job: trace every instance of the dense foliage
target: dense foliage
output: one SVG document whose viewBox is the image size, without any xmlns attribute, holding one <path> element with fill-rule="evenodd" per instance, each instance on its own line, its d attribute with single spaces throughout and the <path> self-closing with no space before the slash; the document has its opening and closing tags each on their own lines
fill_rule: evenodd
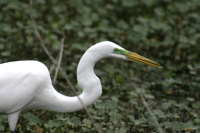
<svg viewBox="0 0 200 133">
<path fill-rule="evenodd" d="M 52 55 L 56 58 L 59 53 L 60 45 L 63 32 L 66 34 L 65 45 L 62 66 L 70 78 L 72 83 L 77 86 L 75 73 L 78 61 L 86 49 L 94 43 L 104 40 L 109 40 L 114 42 L 131 51 L 135 51 L 162 64 L 163 69 L 158 69 L 140 64 L 112 59 L 106 59 L 99 62 L 96 66 L 96 73 L 101 80 L 103 88 L 103 95 L 89 109 L 94 118 L 96 125 L 104 132 L 157 132 L 157 129 L 149 113 L 143 104 L 139 95 L 141 90 L 146 100 L 164 131 L 170 132 L 181 131 L 189 132 L 194 131 L 200 131 L 200 64 L 199 60 L 200 54 L 200 4 L 199 0 L 109 0 L 106 1 L 98 0 L 93 1 L 89 0 L 35 0 L 33 4 L 33 14 L 42 38 Z M 42 48 L 35 36 L 29 15 L 29 2 L 25 0 L 0 0 L 0 63 L 17 60 L 38 60 L 46 64 L 50 69 L 52 64 Z M 86 112 L 84 110 L 73 113 L 63 114 L 46 111 L 37 111 L 33 110 L 21 114 L 16 130 L 19 132 L 66 132 L 70 133 L 79 132 L 96 132 L 94 127 Z M 60 74 L 55 88 L 64 94 L 69 95 L 74 95 L 63 77 Z M 6 116 L 0 115 L 0 132 L 8 132 L 9 128 Z M 67 85 L 68 89 L 63 88 L 63 85 Z M 135 90 L 140 87 L 140 91 Z M 81 92 L 81 88 L 77 91 Z"/>
</svg>

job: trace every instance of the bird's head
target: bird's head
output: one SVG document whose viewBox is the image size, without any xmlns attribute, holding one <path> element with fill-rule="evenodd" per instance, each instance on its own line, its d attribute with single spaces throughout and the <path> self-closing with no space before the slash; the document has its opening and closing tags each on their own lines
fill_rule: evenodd
<svg viewBox="0 0 200 133">
<path fill-rule="evenodd" d="M 95 45 L 101 49 L 101 55 L 103 55 L 107 57 L 117 58 L 120 59 L 133 61 L 142 63 L 148 65 L 153 66 L 158 68 L 162 68 L 159 64 L 149 59 L 138 54 L 134 52 L 131 52 L 127 50 L 112 42 L 106 41 L 102 41 L 104 42 L 101 42 Z"/>
</svg>

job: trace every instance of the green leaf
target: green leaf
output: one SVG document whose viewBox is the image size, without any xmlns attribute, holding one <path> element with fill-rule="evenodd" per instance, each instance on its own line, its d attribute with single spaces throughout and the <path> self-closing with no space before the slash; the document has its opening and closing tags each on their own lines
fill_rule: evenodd
<svg viewBox="0 0 200 133">
<path fill-rule="evenodd" d="M 162 110 L 153 110 L 153 113 L 159 117 L 160 118 L 166 118 L 166 116 Z"/>
<path fill-rule="evenodd" d="M 177 131 L 180 131 L 184 129 L 185 127 L 184 123 L 182 122 L 173 122 L 172 124 L 172 128 Z"/>
<path fill-rule="evenodd" d="M 12 54 L 8 51 L 4 51 L 6 52 L 2 52 L 1 55 L 7 57 L 5 56 L 10 56 Z"/>
<path fill-rule="evenodd" d="M 83 123 L 84 123 L 88 125 L 92 125 L 92 121 L 88 119 L 84 118 L 86 119 L 83 119 Z"/>
<path fill-rule="evenodd" d="M 32 114 L 28 112 L 29 113 L 24 114 L 23 117 L 27 120 L 29 125 L 37 125 L 39 123 L 40 125 L 41 121 L 38 116 Z"/>
<path fill-rule="evenodd" d="M 200 102 L 199 101 L 194 103 L 193 102 L 192 107 L 196 109 L 200 109 Z"/>
<path fill-rule="evenodd" d="M 79 117 L 72 117 L 71 120 L 72 123 L 77 126 L 80 125 L 81 125 L 81 121 Z"/>
</svg>

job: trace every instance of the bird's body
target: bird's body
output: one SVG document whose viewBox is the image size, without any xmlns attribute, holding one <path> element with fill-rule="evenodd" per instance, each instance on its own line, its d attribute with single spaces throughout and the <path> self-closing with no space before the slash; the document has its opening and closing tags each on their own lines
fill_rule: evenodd
<svg viewBox="0 0 200 133">
<path fill-rule="evenodd" d="M 41 94 L 42 91 L 45 91 L 45 86 L 51 83 L 47 68 L 41 63 L 37 61 L 15 61 L 17 62 L 13 62 L 5 63 L 0 65 L 0 95 L 1 101 L 5 101 L 4 102 L 0 102 L 0 113 L 3 113 L 10 114 L 23 109 L 31 108 L 31 103 L 32 105 L 33 101 L 37 95 Z M 42 88 L 42 90 L 40 86 L 44 86 Z"/>
<path fill-rule="evenodd" d="M 59 112 L 71 112 L 79 110 L 83 108 L 77 96 L 72 97 L 63 95 L 57 92 L 53 87 L 49 72 L 47 68 L 43 63 L 36 61 L 18 61 L 12 62 L 4 63 L 0 65 L 0 114 L 7 114 L 11 131 L 14 131 L 20 112 L 31 109 L 38 109 L 49 110 Z M 102 89 L 101 84 L 99 78 L 95 75 L 94 70 L 95 63 L 100 59 L 110 57 L 124 59 L 124 60 L 129 59 L 133 60 L 147 64 L 158 67 L 160 66 L 158 64 L 134 53 L 132 54 L 127 51 L 119 46 L 111 42 L 106 41 L 97 44 L 89 48 L 82 57 L 79 63 L 77 70 L 77 78 L 79 86 L 84 90 L 79 96 L 83 102 L 86 107 L 91 104 L 102 94 Z"/>
<path fill-rule="evenodd" d="M 56 107 L 57 104 L 54 103 L 57 99 L 62 97 L 62 95 L 60 94 L 53 88 L 50 77 L 49 72 L 46 66 L 40 62 L 36 61 L 15 61 L 17 62 L 13 62 L 5 63 L 0 65 L 0 97 L 1 101 L 6 101 L 4 102 L 0 102 L 0 113 L 2 113 L 11 114 L 19 111 L 20 112 L 24 110 L 33 109 L 43 109 L 61 112 L 63 112 Z M 51 106 L 55 105 L 55 107 Z"/>
</svg>

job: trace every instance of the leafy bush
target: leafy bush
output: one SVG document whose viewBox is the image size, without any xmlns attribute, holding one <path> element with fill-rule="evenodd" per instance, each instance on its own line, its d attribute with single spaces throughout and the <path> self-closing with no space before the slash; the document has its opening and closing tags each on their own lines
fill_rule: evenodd
<svg viewBox="0 0 200 133">
<path fill-rule="evenodd" d="M 102 97 L 89 108 L 95 120 L 97 126 L 104 132 L 156 132 L 157 130 L 150 115 L 144 106 L 138 92 L 134 88 L 140 88 L 157 119 L 162 128 L 168 132 L 184 131 L 188 132 L 200 130 L 200 75 L 200 65 L 199 61 L 200 53 L 200 5 L 199 0 L 179 0 L 175 1 L 169 0 L 110 0 L 106 1 L 72 0 L 50 0 L 46 1 L 42 0 L 35 0 L 33 4 L 33 14 L 44 42 L 47 46 L 53 56 L 57 58 L 63 31 L 66 34 L 65 47 L 62 66 L 71 79 L 72 83 L 77 86 L 75 72 L 78 61 L 86 49 L 94 43 L 104 40 L 109 40 L 115 42 L 128 50 L 135 51 L 162 64 L 163 68 L 159 70 L 154 68 L 131 62 L 122 63 L 113 59 L 106 59 L 99 62 L 96 66 L 96 72 L 102 81 L 103 91 Z M 50 69 L 51 63 L 36 39 L 29 16 L 29 5 L 28 1 L 22 0 L 0 0 L 0 62 L 4 62 L 16 60 L 28 60 L 33 59 L 43 61 Z M 22 113 L 17 126 L 17 131 L 22 132 L 67 132 L 71 133 L 78 132 L 97 132 L 91 122 L 84 110 L 73 113 L 65 114 L 54 113 L 47 111 L 33 111 Z M 6 117 L 2 115 L 0 121 L 0 131 L 5 132 L 9 131 L 8 124 Z M 55 87 L 60 92 L 65 93 L 61 84 L 66 84 L 62 76 L 58 76 L 59 83 Z M 74 95 L 68 86 L 67 95 Z"/>
</svg>

